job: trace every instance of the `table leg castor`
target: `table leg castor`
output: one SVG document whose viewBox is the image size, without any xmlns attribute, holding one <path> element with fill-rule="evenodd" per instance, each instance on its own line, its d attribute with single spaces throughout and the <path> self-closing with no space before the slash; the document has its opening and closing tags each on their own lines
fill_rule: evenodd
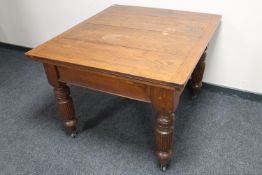
<svg viewBox="0 0 262 175">
<path fill-rule="evenodd" d="M 77 136 L 77 132 L 74 132 L 69 135 L 73 138 L 75 138 Z"/>
<path fill-rule="evenodd" d="M 160 165 L 160 169 L 163 173 L 164 172 L 167 170 L 168 166 L 169 165 Z"/>
</svg>

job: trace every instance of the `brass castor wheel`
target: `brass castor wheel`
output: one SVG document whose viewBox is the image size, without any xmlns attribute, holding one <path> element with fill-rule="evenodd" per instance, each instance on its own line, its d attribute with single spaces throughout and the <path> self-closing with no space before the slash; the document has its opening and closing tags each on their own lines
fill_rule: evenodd
<svg viewBox="0 0 262 175">
<path fill-rule="evenodd" d="M 169 165 L 160 165 L 160 169 L 163 173 L 164 172 L 167 170 L 168 166 Z"/>
<path fill-rule="evenodd" d="M 75 138 L 77 134 L 78 133 L 74 132 L 69 135 L 73 138 Z"/>
</svg>

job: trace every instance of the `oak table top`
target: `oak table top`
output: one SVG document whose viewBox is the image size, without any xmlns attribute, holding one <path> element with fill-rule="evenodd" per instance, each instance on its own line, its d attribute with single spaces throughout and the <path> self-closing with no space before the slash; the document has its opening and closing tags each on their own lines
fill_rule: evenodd
<svg viewBox="0 0 262 175">
<path fill-rule="evenodd" d="M 158 83 L 173 86 L 180 85 L 184 85 L 188 79 L 196 65 L 219 23 L 221 16 L 217 15 L 191 12 L 141 7 L 114 5 L 81 23 L 67 31 L 30 51 L 26 54 L 31 57 L 45 61 L 57 62 L 57 64 L 78 66 L 108 73 L 155 83 Z"/>
<path fill-rule="evenodd" d="M 128 6 L 115 5 L 110 7 L 41 45 L 26 53 L 26 55 L 43 63 L 48 82 L 54 87 L 54 91 L 58 106 L 62 117 L 69 134 L 74 137 L 77 130 L 77 118 L 75 115 L 74 107 L 68 84 L 83 86 L 87 88 L 150 103 L 156 111 L 155 133 L 156 153 L 161 170 L 165 171 L 170 163 L 173 155 L 173 146 L 175 111 L 179 103 L 180 97 L 188 80 L 190 79 L 191 89 L 191 95 L 195 96 L 200 92 L 205 66 L 206 51 L 208 43 L 219 24 L 221 16 L 219 15 L 162 9 Z"/>
</svg>

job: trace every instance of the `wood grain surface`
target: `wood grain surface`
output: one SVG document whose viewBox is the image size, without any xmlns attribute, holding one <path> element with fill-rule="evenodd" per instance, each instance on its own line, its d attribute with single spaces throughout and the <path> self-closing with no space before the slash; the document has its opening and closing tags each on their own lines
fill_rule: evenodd
<svg viewBox="0 0 262 175">
<path fill-rule="evenodd" d="M 183 86 L 188 80 L 219 23 L 221 16 L 217 15 L 200 13 L 141 7 L 115 5 L 108 8 L 94 16 L 77 25 L 71 29 L 26 53 L 26 55 L 43 62 L 82 69 L 88 69 L 99 72 L 105 72 L 119 76 L 150 82 L 157 84 L 164 84 L 170 86 Z"/>
</svg>

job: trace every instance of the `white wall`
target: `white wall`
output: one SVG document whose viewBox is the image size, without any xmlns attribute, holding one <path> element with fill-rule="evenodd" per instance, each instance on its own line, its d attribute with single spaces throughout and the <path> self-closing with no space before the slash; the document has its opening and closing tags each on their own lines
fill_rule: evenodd
<svg viewBox="0 0 262 175">
<path fill-rule="evenodd" d="M 204 77 L 204 81 L 210 83 L 237 89 L 258 93 L 262 93 L 262 6 L 262 0 L 253 0 L 249 1 L 245 0 L 221 0 L 217 1 L 203 0 L 116 0 L 37 0 L 0 0 L 0 41 L 23 46 L 33 47 L 51 38 L 112 4 L 124 4 L 145 6 L 195 11 L 223 14 L 222 23 L 210 45 L 206 71 Z"/>
</svg>

